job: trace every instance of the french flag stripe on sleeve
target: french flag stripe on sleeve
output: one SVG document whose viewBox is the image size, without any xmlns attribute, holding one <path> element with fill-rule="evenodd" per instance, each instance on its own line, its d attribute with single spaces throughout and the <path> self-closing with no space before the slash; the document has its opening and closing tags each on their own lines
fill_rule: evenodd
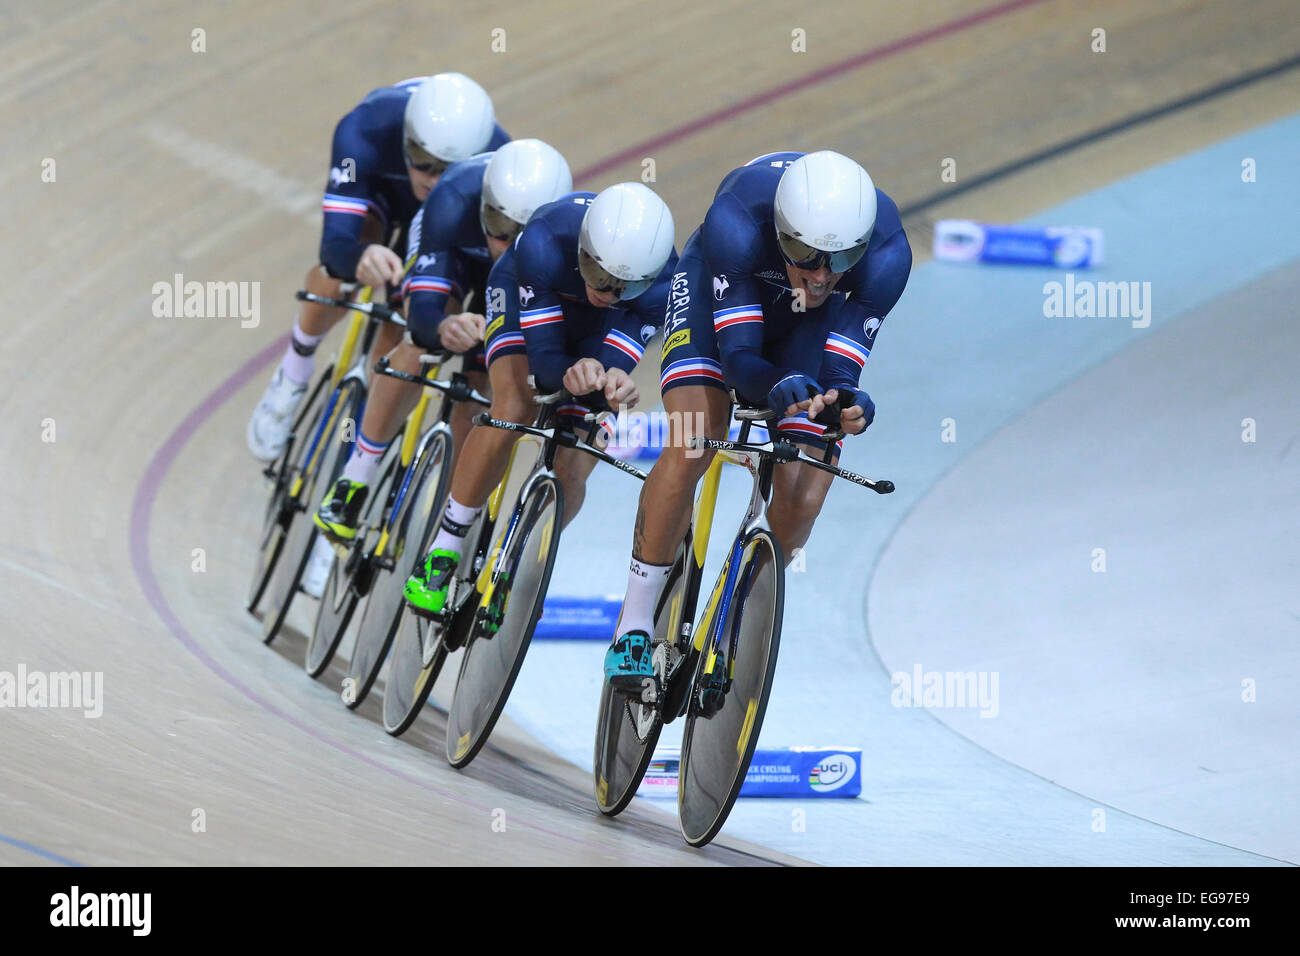
<svg viewBox="0 0 1300 956">
<path fill-rule="evenodd" d="M 525 344 L 523 333 L 506 333 L 495 337 L 489 344 L 487 348 L 487 357 L 489 360 L 501 349 L 511 346 L 523 347 Z"/>
<path fill-rule="evenodd" d="M 555 306 L 521 312 L 520 319 L 520 328 L 528 328 L 563 321 L 563 314 L 562 309 L 559 305 Z"/>
<path fill-rule="evenodd" d="M 605 339 L 605 343 L 623 352 L 638 362 L 644 353 L 644 347 L 629 336 L 616 329 L 611 329 Z"/>
<path fill-rule="evenodd" d="M 763 323 L 763 314 L 761 306 L 756 304 L 752 304 L 715 311 L 714 316 L 714 328 L 716 332 L 725 328 L 729 328 L 748 323 Z"/>
<path fill-rule="evenodd" d="M 364 217 L 367 213 L 369 203 L 367 201 L 326 193 L 321 206 L 326 213 L 339 213 Z"/>
<path fill-rule="evenodd" d="M 427 276 L 415 276 L 407 280 L 403 290 L 406 293 L 425 292 L 451 294 L 453 290 L 452 284 L 445 279 Z"/>
<path fill-rule="evenodd" d="M 860 368 L 864 366 L 870 351 L 844 336 L 831 332 L 825 346 L 826 351 L 847 357 L 854 361 Z"/>
</svg>

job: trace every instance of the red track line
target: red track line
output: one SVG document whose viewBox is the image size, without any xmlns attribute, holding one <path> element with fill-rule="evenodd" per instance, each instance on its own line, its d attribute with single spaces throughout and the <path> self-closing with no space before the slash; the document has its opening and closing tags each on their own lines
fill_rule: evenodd
<svg viewBox="0 0 1300 956">
<path fill-rule="evenodd" d="M 603 159 L 577 172 L 575 182 L 595 177 L 626 161 L 643 159 L 653 151 L 691 136 L 716 124 L 728 121 L 744 113 L 868 64 L 938 39 L 946 37 L 1012 12 L 1042 3 L 1046 0 L 1009 0 L 1003 3 L 901 38 L 825 67 L 805 76 L 768 89 L 655 136 Z"/>
</svg>

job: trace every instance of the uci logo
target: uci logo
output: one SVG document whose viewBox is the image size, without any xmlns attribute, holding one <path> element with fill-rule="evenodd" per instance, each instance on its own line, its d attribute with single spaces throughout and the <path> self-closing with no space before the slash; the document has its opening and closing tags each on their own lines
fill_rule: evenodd
<svg viewBox="0 0 1300 956">
<path fill-rule="evenodd" d="M 848 783 L 853 777 L 857 769 L 856 760 L 850 754 L 838 753 L 825 758 L 812 768 L 809 778 L 809 785 L 813 790 L 821 792 L 836 790 Z"/>
<path fill-rule="evenodd" d="M 729 283 L 725 275 L 721 276 L 715 276 L 713 280 L 713 286 L 715 298 L 720 301 L 724 298 L 726 292 L 729 287 Z"/>
<path fill-rule="evenodd" d="M 530 286 L 520 286 L 518 292 L 519 299 L 521 306 L 526 307 L 534 297 L 534 292 Z"/>
</svg>

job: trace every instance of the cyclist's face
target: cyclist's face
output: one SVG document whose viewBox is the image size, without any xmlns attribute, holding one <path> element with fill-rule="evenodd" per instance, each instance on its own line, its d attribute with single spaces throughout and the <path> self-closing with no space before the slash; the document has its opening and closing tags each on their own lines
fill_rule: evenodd
<svg viewBox="0 0 1300 956">
<path fill-rule="evenodd" d="M 412 190 L 415 197 L 421 203 L 425 200 L 440 178 L 440 174 L 427 173 L 408 166 L 408 174 Z"/>
<path fill-rule="evenodd" d="M 604 292 L 595 290 L 589 285 L 585 285 L 585 289 L 588 300 L 593 306 L 600 308 L 607 308 L 612 306 L 619 301 L 617 295 L 611 292 Z"/>
<path fill-rule="evenodd" d="M 803 290 L 805 306 L 810 309 L 820 307 L 833 291 L 838 281 L 844 273 L 833 273 L 827 265 L 815 270 L 801 269 L 787 262 L 785 266 L 792 289 L 796 291 Z"/>
<path fill-rule="evenodd" d="M 511 245 L 513 240 L 501 239 L 491 236 L 485 236 L 486 244 L 493 262 L 497 261 Z"/>
</svg>

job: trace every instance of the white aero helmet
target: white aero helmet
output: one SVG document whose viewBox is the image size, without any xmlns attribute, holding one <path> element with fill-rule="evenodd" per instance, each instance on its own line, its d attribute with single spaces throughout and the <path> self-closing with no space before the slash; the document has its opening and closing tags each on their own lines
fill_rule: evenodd
<svg viewBox="0 0 1300 956">
<path fill-rule="evenodd" d="M 536 139 L 521 139 L 504 144 L 493 154 L 484 171 L 480 208 L 480 220 L 485 235 L 502 240 L 512 240 L 536 209 L 572 191 L 572 177 L 569 166 L 563 156 L 549 144 Z"/>
<path fill-rule="evenodd" d="M 586 284 L 598 291 L 615 293 L 620 300 L 630 300 L 644 292 L 656 279 L 672 252 L 675 229 L 671 213 L 665 202 L 653 191 L 641 183 L 627 182 L 608 187 L 592 200 L 581 224 L 578 257 L 580 272 Z"/>
<path fill-rule="evenodd" d="M 782 174 L 774 199 L 774 215 L 778 241 L 783 257 L 795 267 L 815 270 L 827 265 L 833 273 L 847 272 L 863 257 L 876 220 L 877 200 L 874 184 L 867 172 L 850 158 L 833 151 L 819 151 L 807 154 L 794 161 Z"/>
<path fill-rule="evenodd" d="M 476 82 L 461 73 L 441 73 L 425 78 L 411 93 L 406 105 L 404 117 L 404 148 L 407 165 L 428 173 L 441 173 L 449 164 L 471 157 L 487 148 L 495 127 L 495 116 L 491 98 Z"/>
</svg>

